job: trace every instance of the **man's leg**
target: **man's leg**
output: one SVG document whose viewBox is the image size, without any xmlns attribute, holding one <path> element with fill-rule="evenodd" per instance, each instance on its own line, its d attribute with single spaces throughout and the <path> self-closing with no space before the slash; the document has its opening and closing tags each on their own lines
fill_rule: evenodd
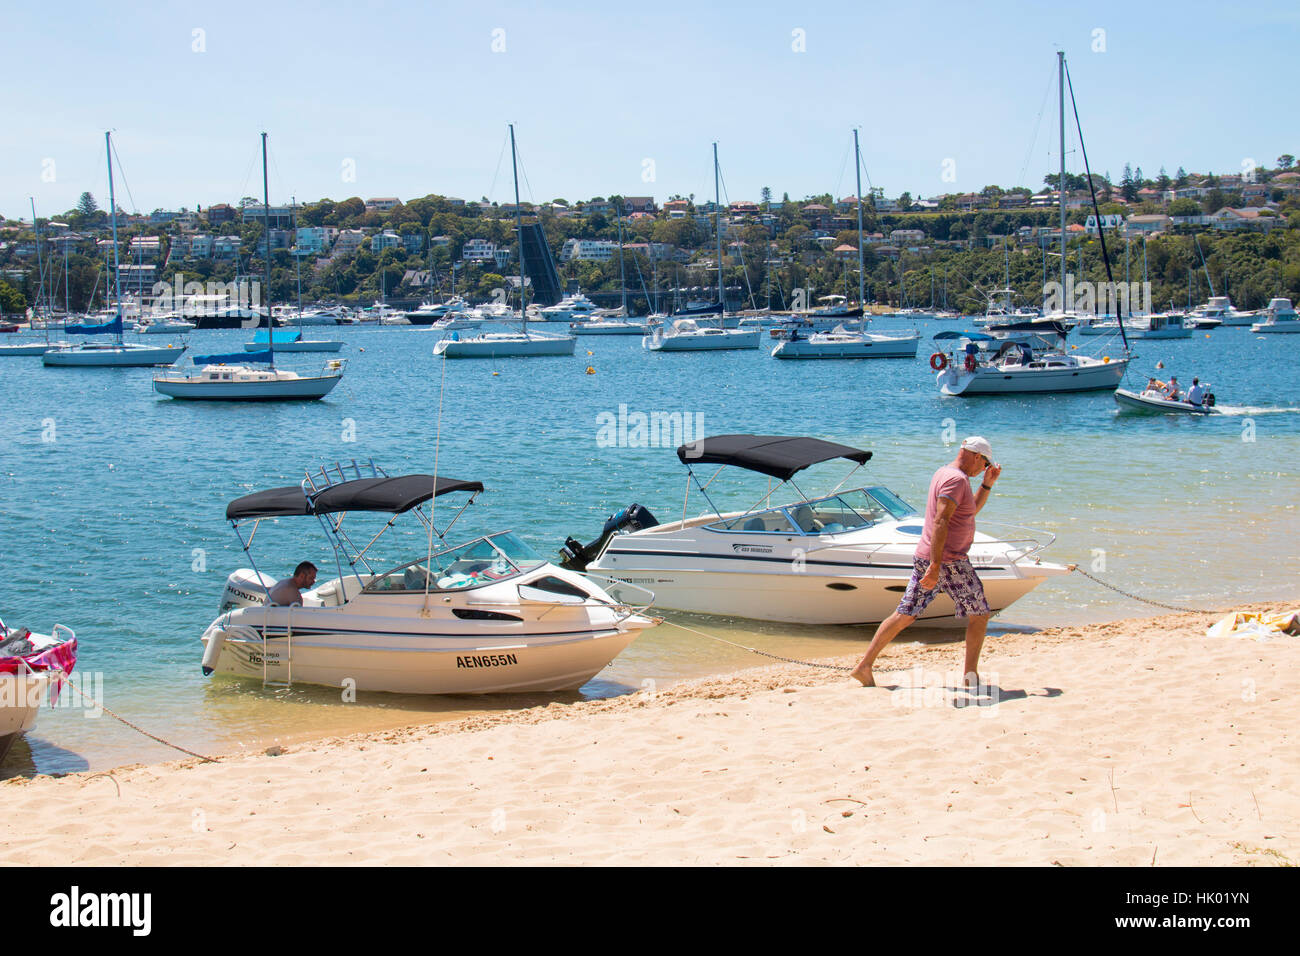
<svg viewBox="0 0 1300 956">
<path fill-rule="evenodd" d="M 905 615 L 895 611 L 890 617 L 880 624 L 866 653 L 860 663 L 856 666 L 851 675 L 863 685 L 868 687 L 875 686 L 872 670 L 872 665 L 885 646 L 917 619 L 913 616 Z"/>
<path fill-rule="evenodd" d="M 966 629 L 965 647 L 964 681 L 967 687 L 975 688 L 979 687 L 978 662 L 985 638 L 989 614 L 969 617 Z"/>
</svg>

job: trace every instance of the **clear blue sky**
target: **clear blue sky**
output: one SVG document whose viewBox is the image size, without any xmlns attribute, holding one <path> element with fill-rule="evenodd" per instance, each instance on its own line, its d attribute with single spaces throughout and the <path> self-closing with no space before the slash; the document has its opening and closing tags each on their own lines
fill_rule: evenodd
<svg viewBox="0 0 1300 956">
<path fill-rule="evenodd" d="M 697 2 L 432 3 L 326 2 L 300 8 L 271 2 L 10 4 L 0 46 L 6 82 L 6 142 L 0 152 L 0 214 L 28 218 L 31 195 L 41 216 L 65 211 L 87 189 L 108 205 L 102 132 L 111 128 L 131 193 L 118 199 L 127 210 L 173 209 L 261 195 L 258 133 L 271 133 L 271 200 L 440 194 L 512 199 L 505 125 L 515 122 L 527 179 L 526 200 L 581 199 L 614 193 L 712 197 L 711 143 L 716 139 L 729 198 L 757 200 L 764 185 L 779 195 L 852 194 L 851 128 L 860 125 L 865 168 L 888 196 L 976 190 L 987 184 L 1039 186 L 1056 159 L 1055 49 L 1064 48 L 1070 63 L 1093 170 L 1119 177 L 1126 160 L 1153 177 L 1159 169 L 1234 172 L 1249 158 L 1270 166 L 1281 152 L 1300 153 L 1295 52 L 1300 38 L 1300 6 L 1292 0 L 1262 0 L 1247 7 L 1202 3 L 757 2 L 714 6 Z M 948 158 L 957 179 L 941 179 Z M 343 181 L 350 160 L 356 181 Z"/>
</svg>

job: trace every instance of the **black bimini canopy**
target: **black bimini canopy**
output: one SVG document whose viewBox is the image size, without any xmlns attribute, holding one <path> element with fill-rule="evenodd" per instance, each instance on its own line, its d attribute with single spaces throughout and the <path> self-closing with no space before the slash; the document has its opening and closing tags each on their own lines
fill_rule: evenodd
<svg viewBox="0 0 1300 956">
<path fill-rule="evenodd" d="M 268 517 L 318 515 L 350 511 L 366 511 L 401 514 L 436 496 L 454 492 L 482 492 L 484 488 L 481 482 L 457 480 L 429 475 L 407 475 L 403 476 L 362 478 L 343 482 L 327 487 L 309 499 L 300 486 L 288 486 L 266 490 L 239 498 L 229 504 L 226 511 L 227 519 L 233 521 Z"/>
<path fill-rule="evenodd" d="M 787 481 L 800 470 L 824 461 L 841 457 L 864 465 L 872 456 L 872 452 L 809 437 L 769 436 L 734 434 L 706 438 L 678 447 L 677 454 L 682 464 L 709 463 L 737 466 Z"/>
</svg>

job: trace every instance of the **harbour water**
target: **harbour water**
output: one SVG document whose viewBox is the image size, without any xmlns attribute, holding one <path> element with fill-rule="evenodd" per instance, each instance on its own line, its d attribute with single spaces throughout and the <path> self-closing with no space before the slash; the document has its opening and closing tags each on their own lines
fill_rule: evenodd
<svg viewBox="0 0 1300 956">
<path fill-rule="evenodd" d="M 1141 341 L 1125 387 L 1139 387 L 1160 361 L 1184 383 L 1209 379 L 1224 414 L 1202 418 L 1121 414 L 1108 393 L 958 399 L 939 396 L 925 358 L 930 334 L 954 324 L 921 321 L 922 351 L 915 360 L 777 362 L 763 350 L 650 354 L 634 336 L 582 339 L 574 357 L 434 362 L 435 334 L 412 328 L 339 328 L 349 369 L 325 402 L 261 405 L 178 402 L 153 394 L 150 369 L 45 369 L 38 358 L 8 358 L 0 368 L 0 548 L 0 616 L 43 633 L 59 621 L 79 635 L 81 687 L 113 711 L 181 746 L 204 753 L 523 706 L 564 698 L 411 698 L 364 694 L 354 703 L 328 688 L 263 689 L 258 683 L 201 677 L 199 636 L 215 615 L 227 573 L 248 563 L 223 516 L 227 501 L 255 489 L 298 482 L 306 469 L 341 459 L 372 458 L 391 473 L 433 471 L 441 402 L 440 474 L 483 481 L 488 490 L 462 519 L 452 540 L 510 527 L 546 555 L 571 534 L 587 542 L 612 511 L 637 501 L 663 520 L 681 515 L 686 472 L 675 457 L 676 435 L 644 448 L 635 429 L 610 443 L 610 416 L 675 412 L 704 433 L 808 434 L 872 450 L 875 457 L 852 483 L 885 485 L 918 506 L 934 467 L 951 460 L 962 436 L 984 434 L 1006 470 L 979 526 L 1005 522 L 1057 535 L 1045 558 L 1079 565 L 1127 590 L 1179 607 L 1201 608 L 1294 597 L 1299 570 L 1300 379 L 1294 338 L 1228 327 L 1181 341 Z M 107 716 L 70 705 L 46 711 L 0 772 L 63 772 L 180 757 Z M 574 698 L 613 694 L 763 663 L 763 658 L 664 625 L 646 634 Z M 1000 617 L 1000 625 L 1029 627 L 1160 613 L 1074 575 L 1051 580 Z M 719 636 L 794 658 L 858 652 L 871 634 L 864 628 L 811 628 L 672 614 L 667 617 Z M 261 569 L 281 577 L 306 558 L 331 574 L 332 557 L 314 521 L 265 522 L 255 545 Z M 766 478 L 729 469 L 709 489 L 717 504 L 747 507 L 768 491 Z M 394 566 L 426 550 L 420 527 L 397 525 L 381 556 Z M 808 494 L 834 487 L 852 466 L 840 461 L 818 466 L 795 479 Z M 213 331 L 189 336 L 196 351 L 234 351 L 251 333 Z M 288 356 L 287 367 L 314 367 L 316 356 Z M 1118 347 L 1075 337 L 1083 351 Z"/>
</svg>

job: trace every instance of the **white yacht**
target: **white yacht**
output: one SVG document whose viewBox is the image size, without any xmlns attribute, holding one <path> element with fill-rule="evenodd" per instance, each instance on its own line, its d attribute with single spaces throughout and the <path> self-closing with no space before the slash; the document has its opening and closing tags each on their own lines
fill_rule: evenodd
<svg viewBox="0 0 1300 956">
<path fill-rule="evenodd" d="M 1217 319 L 1224 326 L 1246 327 L 1252 325 L 1258 316 L 1255 312 L 1245 312 L 1237 310 L 1232 304 L 1229 296 L 1211 296 L 1205 303 L 1198 307 L 1189 315 L 1189 319 L 1197 320 L 1206 319 Z"/>
<path fill-rule="evenodd" d="M 524 330 L 492 331 L 478 331 L 474 334 L 461 337 L 460 331 L 451 331 L 433 346 L 433 355 L 449 358 L 493 358 L 574 355 L 577 339 L 571 335 L 557 335 L 528 331 L 525 324 Z"/>
<path fill-rule="evenodd" d="M 551 306 L 543 307 L 538 310 L 539 321 L 568 322 L 588 321 L 595 318 L 600 310 L 589 298 L 580 292 L 565 297 L 558 303 Z"/>
<path fill-rule="evenodd" d="M 828 332 L 816 332 L 809 336 L 800 336 L 796 333 L 776 345 L 771 352 L 772 357 L 780 359 L 847 359 L 870 358 L 915 358 L 920 337 L 918 332 L 896 336 L 849 330 L 839 326 Z"/>
<path fill-rule="evenodd" d="M 165 315 L 161 315 L 142 320 L 134 326 L 133 331 L 138 334 L 169 335 L 184 334 L 195 330 L 196 324 L 175 316 Z"/>
<path fill-rule="evenodd" d="M 662 326 L 656 326 L 642 340 L 643 348 L 654 351 L 687 351 L 748 349 L 760 347 L 761 330 L 756 328 L 746 329 L 727 329 L 714 326 L 700 326 L 694 319 L 680 318 L 674 320 L 666 331 Z"/>
<path fill-rule="evenodd" d="M 809 437 L 741 435 L 712 436 L 680 447 L 676 455 L 687 468 L 687 504 L 693 483 L 708 504 L 709 513 L 659 525 L 643 507 L 633 506 L 612 517 L 598 539 L 585 546 L 572 537 L 565 542 L 563 566 L 654 588 L 657 606 L 700 613 L 806 624 L 862 624 L 882 621 L 894 611 L 913 571 L 912 559 L 923 528 L 923 515 L 885 487 L 871 486 L 809 498 L 799 491 L 796 499 L 773 507 L 770 502 L 798 472 L 815 464 L 842 458 L 864 466 L 872 452 Z M 1042 563 L 1036 555 L 1054 539 L 1030 540 L 1018 528 L 1014 540 L 977 533 L 970 555 L 993 611 L 1003 610 L 1051 576 L 1068 573 L 1064 566 Z M 740 467 L 781 481 L 749 510 L 723 512 L 716 507 L 693 467 L 702 464 Z M 928 623 L 956 623 L 952 601 L 941 593 L 923 616 Z"/>
<path fill-rule="evenodd" d="M 646 323 L 617 318 L 596 317 L 585 321 L 571 322 L 569 326 L 570 333 L 576 336 L 599 335 L 645 335 L 649 329 Z"/>
<path fill-rule="evenodd" d="M 225 513 L 248 553 L 260 519 L 294 516 L 318 516 L 334 550 L 338 575 L 304 592 L 302 606 L 272 606 L 267 602 L 273 579 L 252 567 L 229 575 L 219 615 L 203 634 L 203 669 L 282 685 L 301 682 L 366 691 L 418 694 L 545 692 L 578 689 L 600 671 L 644 630 L 660 622 L 643 614 L 648 605 L 629 606 L 581 575 L 549 564 L 509 530 L 489 535 L 449 548 L 444 535 L 483 489 L 482 483 L 417 474 L 391 477 L 374 465 L 354 462 L 309 474 L 300 485 L 274 488 L 231 501 Z M 376 574 L 371 567 L 374 546 L 399 515 L 413 511 L 436 544 L 416 558 Z M 367 512 L 392 518 L 361 548 L 341 529 L 345 518 Z M 471 496 L 442 530 L 433 525 L 435 512 L 423 505 L 452 492 Z M 652 599 L 654 594 L 634 585 L 631 589 Z"/>
<path fill-rule="evenodd" d="M 1127 352 L 1114 359 L 1107 356 L 1096 358 L 1058 350 L 1038 350 L 1022 342 L 1008 341 L 1000 342 L 978 333 L 941 332 L 935 336 L 935 340 L 954 339 L 966 340 L 965 348 L 951 353 L 937 352 L 931 356 L 931 368 L 938 372 L 937 383 L 943 395 L 958 396 L 1023 393 L 1053 393 L 1117 388 L 1132 357 Z"/>
<path fill-rule="evenodd" d="M 408 322 L 413 325 L 432 325 L 436 324 L 453 313 L 467 313 L 471 308 L 467 300 L 459 295 L 454 295 L 445 301 L 440 303 L 424 302 L 414 310 L 405 313 Z"/>
<path fill-rule="evenodd" d="M 1180 313 L 1154 313 L 1149 315 L 1134 317 L 1131 327 L 1126 322 L 1126 328 L 1131 338 L 1140 339 L 1187 339 L 1192 337 L 1192 329 L 1184 323 L 1184 315 Z"/>
<path fill-rule="evenodd" d="M 1265 317 L 1263 321 L 1251 325 L 1251 331 L 1257 333 L 1293 333 L 1300 332 L 1300 317 L 1289 298 L 1272 298 L 1263 313 Z"/>
</svg>

